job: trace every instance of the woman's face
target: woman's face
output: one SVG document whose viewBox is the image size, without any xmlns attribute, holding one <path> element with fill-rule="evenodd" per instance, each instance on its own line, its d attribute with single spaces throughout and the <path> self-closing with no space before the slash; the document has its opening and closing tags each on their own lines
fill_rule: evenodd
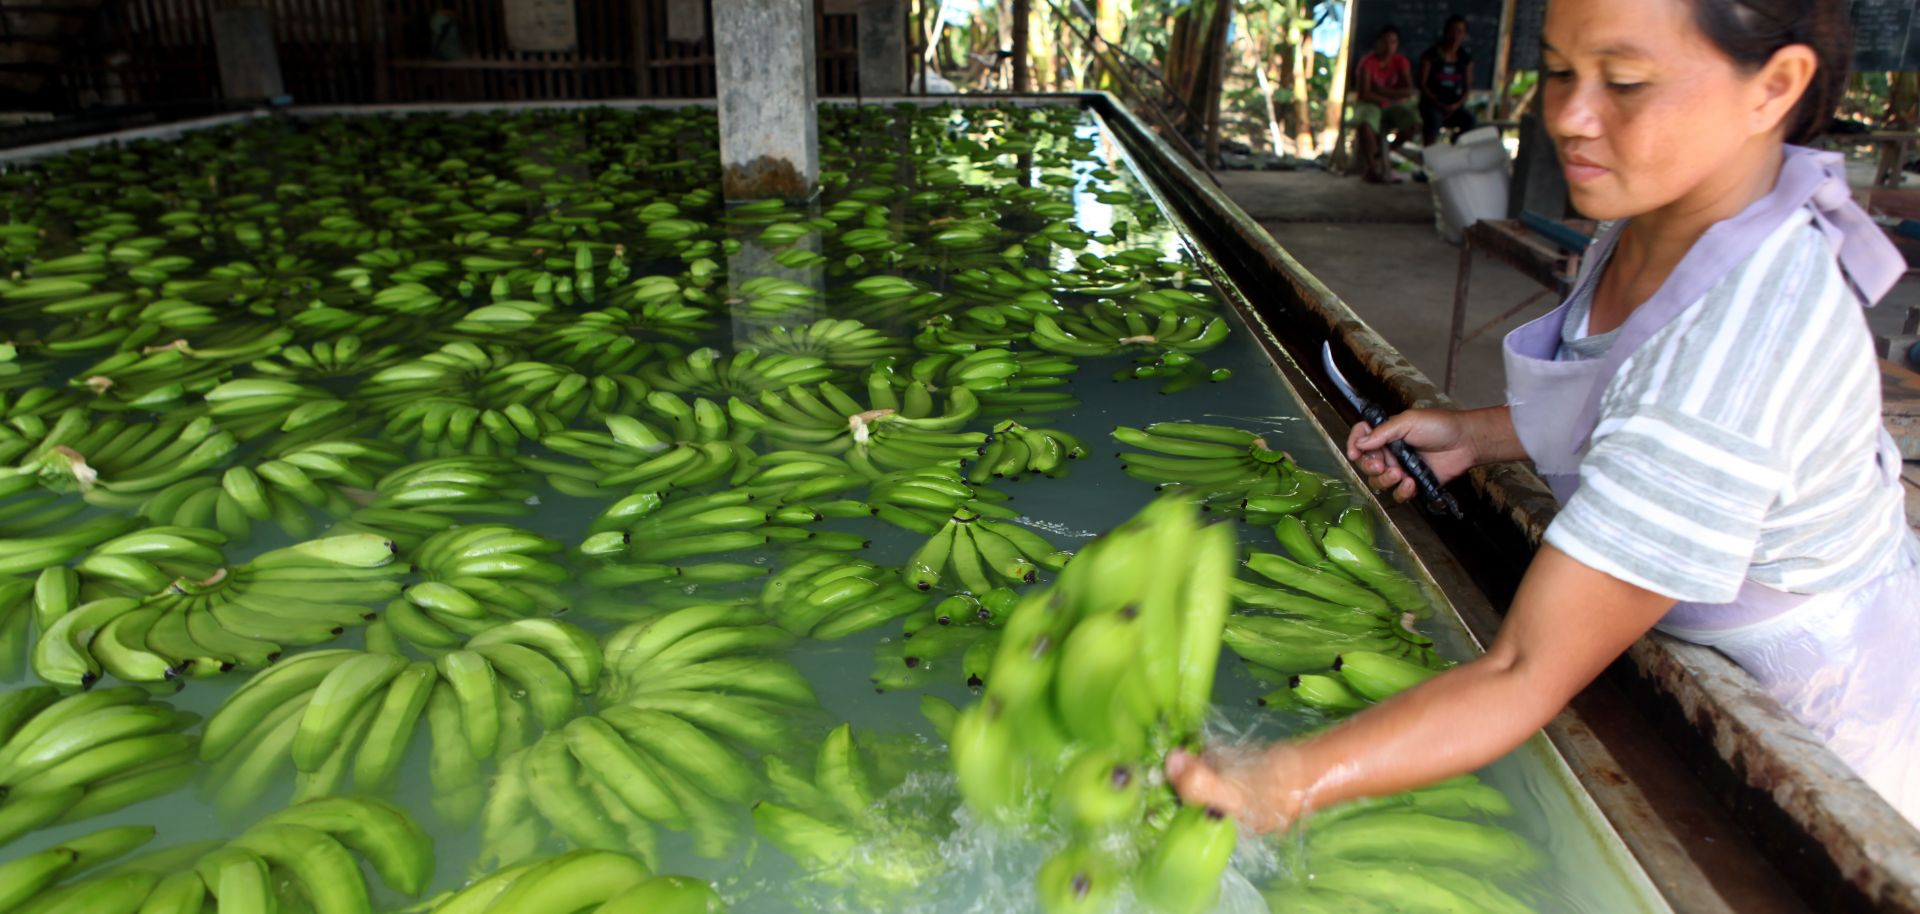
<svg viewBox="0 0 1920 914">
<path fill-rule="evenodd" d="M 1557 146 L 1573 202 L 1582 213 L 1600 220 L 1644 214 L 1674 202 L 1712 177 L 1753 132 L 1756 83 L 1696 29 L 1688 0 L 1551 0 L 1545 21 L 1543 66 L 1545 123 Z"/>
<path fill-rule="evenodd" d="M 1446 28 L 1445 40 L 1450 46 L 1457 47 L 1464 44 L 1467 38 L 1467 26 L 1465 22 L 1455 21 Z"/>
<path fill-rule="evenodd" d="M 1389 58 L 1398 51 L 1399 37 L 1396 32 L 1388 32 L 1379 36 L 1376 41 L 1375 50 L 1377 56 L 1383 59 Z"/>
</svg>

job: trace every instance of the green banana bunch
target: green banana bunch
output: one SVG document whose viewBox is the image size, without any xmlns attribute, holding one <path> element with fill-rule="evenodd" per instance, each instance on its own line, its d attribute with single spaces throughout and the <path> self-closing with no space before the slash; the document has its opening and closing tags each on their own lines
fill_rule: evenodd
<svg viewBox="0 0 1920 914">
<path fill-rule="evenodd" d="M 933 606 L 911 612 L 903 618 L 900 638 L 884 640 L 875 647 L 875 666 L 871 679 L 877 690 L 887 692 L 924 688 L 944 679 L 947 686 L 981 687 L 1000 642 L 999 624 L 1018 598 L 1010 588 L 998 588 L 979 598 L 963 593 L 948 595 Z"/>
<path fill-rule="evenodd" d="M 1015 523 L 993 521 L 968 508 L 953 513 L 948 522 L 911 556 L 901 574 L 908 586 L 924 591 L 940 583 L 981 596 L 995 588 L 998 582 L 1016 585 L 1034 581 L 1040 568 L 1057 571 L 1065 567 L 1072 553 L 1056 549 L 1041 536 Z"/>
<path fill-rule="evenodd" d="M 423 579 L 406 587 L 387 608 L 387 622 L 394 632 L 421 647 L 446 647 L 487 630 L 504 619 L 519 619 L 563 610 L 570 602 L 557 588 L 573 578 L 571 570 L 544 557 L 564 551 L 559 542 L 507 524 L 470 524 L 431 535 L 408 553 L 413 568 Z"/>
<path fill-rule="evenodd" d="M 151 700 L 145 690 L 129 686 L 101 689 L 63 697 L 52 687 L 33 686 L 0 693 L 0 784 L 7 788 L 0 802 L 0 846 L 40 828 L 89 819 L 177 789 L 193 775 L 194 737 L 187 733 L 200 717 Z M 0 883 L 0 892 L 13 887 Z"/>
<path fill-rule="evenodd" d="M 753 403 L 739 396 L 728 400 L 728 411 L 736 425 L 756 430 L 776 445 L 842 454 L 851 465 L 866 475 L 877 476 L 886 471 L 941 465 L 955 465 L 975 453 L 986 438 L 979 433 L 959 431 L 980 411 L 977 399 L 965 387 L 948 392 L 944 413 L 936 413 L 935 399 L 926 384 L 914 382 L 897 394 L 882 374 L 870 374 L 866 408 L 838 386 L 824 381 L 812 390 L 795 384 L 780 391 L 762 390 Z"/>
<path fill-rule="evenodd" d="M 216 427 L 207 417 L 133 424 L 113 416 L 96 422 L 82 409 L 65 410 L 31 449 L 20 455 L 15 465 L 0 470 L 0 477 L 21 476 L 55 492 L 79 492 L 95 503 L 125 508 L 145 494 L 223 464 L 239 446 L 235 434 Z"/>
<path fill-rule="evenodd" d="M 370 607 L 398 592 L 402 567 L 392 564 L 393 543 L 371 534 L 348 534 L 308 541 L 262 554 L 244 565 L 161 581 L 170 568 L 219 560 L 210 545 L 219 535 L 185 528 L 149 528 L 115 541 L 72 569 L 53 567 L 42 570 L 34 585 L 34 615 L 40 634 L 31 651 L 31 665 L 38 678 L 59 685 L 85 687 L 107 674 L 128 682 L 158 682 L 184 676 L 204 679 L 235 668 L 257 669 L 275 661 L 285 646 L 327 642 L 372 617 Z M 116 592 L 138 596 L 101 596 Z"/>
<path fill-rule="evenodd" d="M 1198 353 L 1209 350 L 1224 342 L 1230 332 L 1223 318 L 1168 312 L 1155 315 L 1126 308 L 1108 299 L 1082 308 L 1077 314 L 1036 315 L 1029 338 L 1033 345 L 1045 350 L 1071 356 L 1094 357 L 1144 351 L 1156 355 L 1166 352 Z"/>
<path fill-rule="evenodd" d="M 522 438 L 539 439 L 560 430 L 581 413 L 600 416 L 622 413 L 644 398 L 648 388 L 639 378 L 624 374 L 588 376 L 551 363 L 523 360 L 502 345 L 483 347 L 463 341 L 446 344 L 423 357 L 385 368 L 365 380 L 355 393 L 369 408 L 389 415 L 386 434 L 446 455 L 511 453 Z"/>
<path fill-rule="evenodd" d="M 986 413 L 1056 412 L 1072 408 L 1080 402 L 1067 392 L 1050 389 L 1064 386 L 1078 367 L 1067 357 L 1043 352 L 1015 352 L 1001 348 L 985 348 L 965 354 L 935 353 L 923 356 L 902 372 L 897 359 L 886 359 L 876 364 L 874 372 L 887 378 L 895 388 L 905 388 L 917 381 L 934 390 L 968 389 L 974 393 Z"/>
<path fill-rule="evenodd" d="M 327 426 L 351 417 L 351 404 L 318 387 L 278 378 L 261 377 L 229 380 L 206 391 L 207 414 L 237 435 L 250 440 L 278 431 L 288 432 Z"/>
<path fill-rule="evenodd" d="M 371 373 L 396 363 L 404 357 L 404 347 L 396 343 L 370 344 L 354 333 L 345 333 L 328 340 L 318 340 L 306 345 L 286 345 L 272 356 L 251 362 L 249 367 L 260 375 L 295 381 L 310 381 L 358 376 Z"/>
<path fill-rule="evenodd" d="M 701 603 L 657 614 L 648 619 L 625 626 L 604 639 L 605 667 L 599 694 L 603 707 L 637 700 L 639 696 L 665 690 L 720 691 L 802 707 L 812 706 L 814 698 L 811 686 L 790 664 L 766 655 L 793 643 L 795 635 L 769 623 L 758 605 Z"/>
<path fill-rule="evenodd" d="M 691 557 L 748 550 L 772 543 L 838 551 L 854 551 L 866 548 L 870 541 L 856 534 L 805 529 L 825 516 L 812 506 L 754 494 L 745 488 L 668 500 L 653 492 L 639 492 L 611 506 L 593 522 L 595 531 L 579 547 L 584 554 L 608 560 L 585 577 L 594 586 L 623 586 L 678 576 L 696 584 L 747 580 L 766 573 L 766 567 L 734 563 L 674 564 Z M 871 510 L 856 501 L 838 515 L 864 516 Z"/>
<path fill-rule="evenodd" d="M 684 354 L 675 343 L 692 343 L 713 327 L 710 311 L 685 303 L 676 287 L 671 301 L 653 301 L 583 313 L 553 328 L 533 345 L 533 353 L 540 358 L 596 374 L 613 373 L 625 374 L 656 358 L 680 358 Z M 640 282 L 663 280 L 671 282 L 669 277 L 649 276 Z"/>
<path fill-rule="evenodd" d="M 554 310 L 551 303 L 521 299 L 496 299 L 490 303 L 468 311 L 448 327 L 452 332 L 483 337 L 497 336 L 503 338 L 532 331 Z M 571 297 L 572 280 L 563 280 L 566 284 L 564 297 Z"/>
<path fill-rule="evenodd" d="M 868 500 L 876 516 L 901 528 L 928 535 L 938 534 L 957 512 L 964 510 L 995 519 L 1012 519 L 1018 514 L 1002 504 L 1008 498 L 1005 494 L 968 481 L 959 469 L 945 466 L 932 466 L 891 472 L 874 479 L 869 491 Z"/>
<path fill-rule="evenodd" d="M 559 431 L 542 439 L 541 444 L 550 450 L 589 462 L 590 468 L 522 457 L 523 465 L 548 472 L 548 481 L 563 493 L 584 497 L 602 497 L 609 489 L 660 490 L 697 487 L 724 477 L 738 487 L 755 471 L 754 455 L 744 442 L 751 432 L 734 427 L 722 407 L 704 397 L 691 404 L 672 394 L 657 390 L 644 400 L 648 411 L 659 418 L 658 426 L 626 414 L 605 417 L 607 431 Z"/>
<path fill-rule="evenodd" d="M 1190 487 L 1201 492 L 1224 492 L 1245 495 L 1264 487 L 1285 486 L 1287 477 L 1296 469 L 1287 452 L 1271 450 L 1260 436 L 1243 430 L 1191 422 L 1160 422 L 1141 429 L 1117 426 L 1112 434 L 1119 443 L 1154 453 L 1126 452 L 1120 454 L 1127 475 L 1164 486 Z"/>
<path fill-rule="evenodd" d="M 427 914 L 510 914 L 535 911 L 568 911 L 583 914 L 724 914 L 725 905 L 707 882 L 681 876 L 650 875 L 650 866 L 626 853 L 610 850 L 586 849 L 520 862 L 480 877 L 463 888 L 435 897 L 420 908 Z"/>
<path fill-rule="evenodd" d="M 1020 323 L 1008 321 L 998 310 L 984 306 L 975 306 L 958 314 L 937 314 L 927 318 L 914 338 L 915 348 L 926 353 L 966 354 L 984 349 L 1009 348 L 1029 331 Z"/>
<path fill-rule="evenodd" d="M 437 694 L 457 723 L 452 746 L 441 744 L 446 728 L 433 728 L 434 758 L 456 755 L 479 762 L 522 747 L 533 729 L 556 730 L 577 713 L 580 696 L 596 689 L 603 660 L 594 637 L 578 627 L 549 619 L 527 619 L 501 625 L 442 651 L 436 659 L 412 660 L 394 642 L 371 650 L 325 650 L 296 655 L 261 671 L 235 691 L 207 721 L 199 757 L 228 775 L 209 782 L 217 807 L 230 812 L 253 806 L 291 767 L 295 802 L 340 792 L 351 778 L 358 792 L 380 792 L 390 787 L 405 760 L 406 752 Z M 370 633 L 369 644 L 382 640 Z"/>
<path fill-rule="evenodd" d="M 866 752 L 856 743 L 851 725 L 842 723 L 827 734 L 811 761 L 811 771 L 780 756 L 770 755 L 763 760 L 773 797 L 753 805 L 755 832 L 802 867 L 814 881 L 854 887 L 863 906 L 884 909 L 903 892 L 923 886 L 946 870 L 937 841 L 925 833 L 926 823 L 943 817 L 925 810 L 892 809 L 884 798 L 900 783 L 904 772 L 886 770 L 876 753 Z"/>
<path fill-rule="evenodd" d="M 1003 478 L 1028 473 L 1057 477 L 1066 473 L 1066 462 L 1085 456 L 1086 451 L 1075 436 L 1057 429 L 1033 429 L 1009 418 L 995 425 L 968 476 L 969 481 L 977 485 L 993 478 Z"/>
<path fill-rule="evenodd" d="M 385 443 L 368 439 L 339 438 L 289 446 L 256 465 L 236 464 L 217 476 L 198 476 L 177 482 L 137 502 L 137 513 L 156 524 L 217 529 L 236 542 L 251 538 L 254 523 L 271 520 L 286 536 L 308 539 L 316 530 L 310 513 L 316 509 L 339 518 L 355 511 L 347 489 L 369 489 L 376 483 L 376 474 L 404 461 L 403 455 Z"/>
<path fill-rule="evenodd" d="M 884 358 L 903 355 L 908 350 L 887 334 L 857 321 L 828 318 L 795 327 L 774 326 L 754 331 L 748 338 L 749 345 L 762 352 L 785 355 L 817 358 L 837 367 L 863 369 Z"/>
<path fill-rule="evenodd" d="M 58 885 L 45 885 L 23 899 L 22 911 L 50 911 L 255 912 L 289 908 L 355 914 L 371 914 L 374 894 L 362 872 L 363 858 L 390 889 L 416 896 L 430 881 L 434 864 L 432 839 L 398 807 L 370 797 L 324 799 L 296 805 L 267 816 L 228 842 L 212 841 L 175 846 L 128 859 L 97 874 Z M 105 832 L 65 844 L 66 849 L 88 842 L 118 841 L 100 849 L 115 856 L 126 853 L 136 833 L 109 836 Z M 71 865 L 73 873 L 101 860 L 94 859 Z"/>
<path fill-rule="evenodd" d="M 70 839 L 61 844 L 19 857 L 0 866 L 0 909 L 17 910 L 37 900 L 41 893 L 62 881 L 128 854 L 149 842 L 157 831 L 151 826 L 128 825 L 100 830 Z"/>
<path fill-rule="evenodd" d="M 757 454 L 752 471 L 739 487 L 755 494 L 777 498 L 785 502 L 808 503 L 868 486 L 869 478 L 846 460 L 835 455 L 803 450 L 779 450 Z"/>
<path fill-rule="evenodd" d="M 1114 767 L 1124 765 L 1129 774 L 1156 768 L 1169 743 L 1195 734 L 1208 706 L 1229 600 L 1226 590 L 1236 548 L 1230 527 L 1201 527 L 1190 503 L 1168 497 L 1083 549 L 1052 588 L 1027 595 L 1008 615 L 985 677 L 983 701 L 960 712 L 951 725 L 951 756 L 962 796 L 976 814 L 998 821 L 1027 821 L 1050 795 L 1057 814 L 1085 834 L 1138 828 L 1146 821 L 1128 783 L 1114 796 Z M 1151 853 L 1135 874 L 1136 889 L 1159 876 Z M 1196 867 L 1195 887 L 1205 883 L 1208 870 L 1183 850 L 1179 859 Z M 1159 835 L 1162 846 L 1186 843 L 1181 826 Z M 1053 871 L 1077 869 L 1062 863 Z"/>
<path fill-rule="evenodd" d="M 374 499 L 351 515 L 351 527 L 381 533 L 409 548 L 433 534 L 450 529 L 463 518 L 495 518 L 523 516 L 532 513 L 532 477 L 514 460 L 497 457 L 448 457 L 417 462 L 392 471 L 373 483 Z"/>
<path fill-rule="evenodd" d="M 796 635 L 823 640 L 833 640 L 870 629 L 917 610 L 927 602 L 926 594 L 901 584 L 893 570 L 865 560 L 832 551 L 804 557 L 769 577 L 761 592 L 760 602 L 775 623 Z"/>
<path fill-rule="evenodd" d="M 208 358 L 183 339 L 175 339 L 169 343 L 121 350 L 75 373 L 69 385 L 91 393 L 90 406 L 97 410 L 154 410 L 171 408 L 189 394 L 203 395 L 229 373 L 233 362 L 223 358 Z M 291 329 L 276 330 L 271 341 L 274 347 L 293 337 Z M 157 301 L 148 311 L 163 304 Z"/>
<path fill-rule="evenodd" d="M 641 377 L 655 389 L 713 398 L 748 396 L 765 391 L 825 381 L 832 375 L 832 369 L 824 360 L 810 356 L 763 353 L 756 349 L 742 348 L 727 356 L 710 347 L 693 350 L 683 358 L 653 362 L 641 367 Z"/>
</svg>

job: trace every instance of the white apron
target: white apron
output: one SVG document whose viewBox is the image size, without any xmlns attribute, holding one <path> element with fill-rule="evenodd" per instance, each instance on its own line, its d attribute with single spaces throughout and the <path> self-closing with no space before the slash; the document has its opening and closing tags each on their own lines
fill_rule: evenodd
<svg viewBox="0 0 1920 914">
<path fill-rule="evenodd" d="M 1920 625 L 1913 624 L 1920 601 L 1920 542 L 1910 536 L 1896 569 L 1850 590 L 1810 596 L 1783 592 L 1749 581 L 1729 605 L 1679 604 L 1657 626 L 1670 635 L 1718 649 L 1738 663 L 1913 822 L 1920 826 L 1920 701 Z M 1508 398 L 1518 439 L 1563 505 L 1579 486 L 1578 472 L 1599 417 L 1602 395 L 1625 359 L 1704 296 L 1785 220 L 1803 208 L 1811 209 L 1859 299 L 1870 308 L 1904 272 L 1904 261 L 1871 220 L 1852 202 L 1840 155 L 1790 146 L 1774 191 L 1704 233 L 1657 292 L 1633 312 L 1604 356 L 1588 360 L 1557 361 L 1568 303 L 1589 292 L 1623 225 L 1615 225 L 1598 239 L 1566 304 L 1508 334 L 1504 346 Z M 1878 464 L 1892 485 L 1898 485 L 1900 457 L 1883 429 Z"/>
</svg>

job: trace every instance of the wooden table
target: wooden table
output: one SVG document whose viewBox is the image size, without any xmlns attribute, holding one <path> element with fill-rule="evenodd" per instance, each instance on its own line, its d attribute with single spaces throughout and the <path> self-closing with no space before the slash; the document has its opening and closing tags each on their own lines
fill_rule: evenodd
<svg viewBox="0 0 1920 914">
<path fill-rule="evenodd" d="M 1911 157 L 1913 145 L 1920 140 L 1920 132 L 1906 131 L 1877 131 L 1852 136 L 1841 135 L 1834 138 L 1840 142 L 1864 141 L 1873 143 L 1880 151 L 1874 182 L 1876 187 L 1897 187 L 1901 185 L 1903 164 Z"/>
<path fill-rule="evenodd" d="M 1450 393 L 1455 381 L 1458 356 L 1466 342 L 1500 326 L 1516 315 L 1545 299 L 1557 301 L 1566 294 L 1579 267 L 1581 252 L 1568 251 L 1555 242 L 1531 230 L 1517 220 L 1483 220 L 1464 228 L 1457 277 L 1443 386 L 1443 390 Z M 1472 263 L 1477 250 L 1514 268 L 1545 288 L 1470 331 L 1465 328 Z M 1562 223 L 1587 235 L 1594 231 L 1594 223 L 1583 219 Z"/>
</svg>

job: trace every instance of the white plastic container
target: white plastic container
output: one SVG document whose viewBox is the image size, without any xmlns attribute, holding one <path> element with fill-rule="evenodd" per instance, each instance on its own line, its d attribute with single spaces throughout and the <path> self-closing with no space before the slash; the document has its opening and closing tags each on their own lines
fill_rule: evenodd
<svg viewBox="0 0 1920 914">
<path fill-rule="evenodd" d="M 1459 244 L 1463 227 L 1483 219 L 1502 219 L 1506 213 L 1509 185 L 1509 157 L 1497 128 L 1483 127 L 1464 133 L 1453 143 L 1437 143 L 1423 149 L 1423 162 L 1434 195 L 1436 230 L 1450 243 Z"/>
</svg>

